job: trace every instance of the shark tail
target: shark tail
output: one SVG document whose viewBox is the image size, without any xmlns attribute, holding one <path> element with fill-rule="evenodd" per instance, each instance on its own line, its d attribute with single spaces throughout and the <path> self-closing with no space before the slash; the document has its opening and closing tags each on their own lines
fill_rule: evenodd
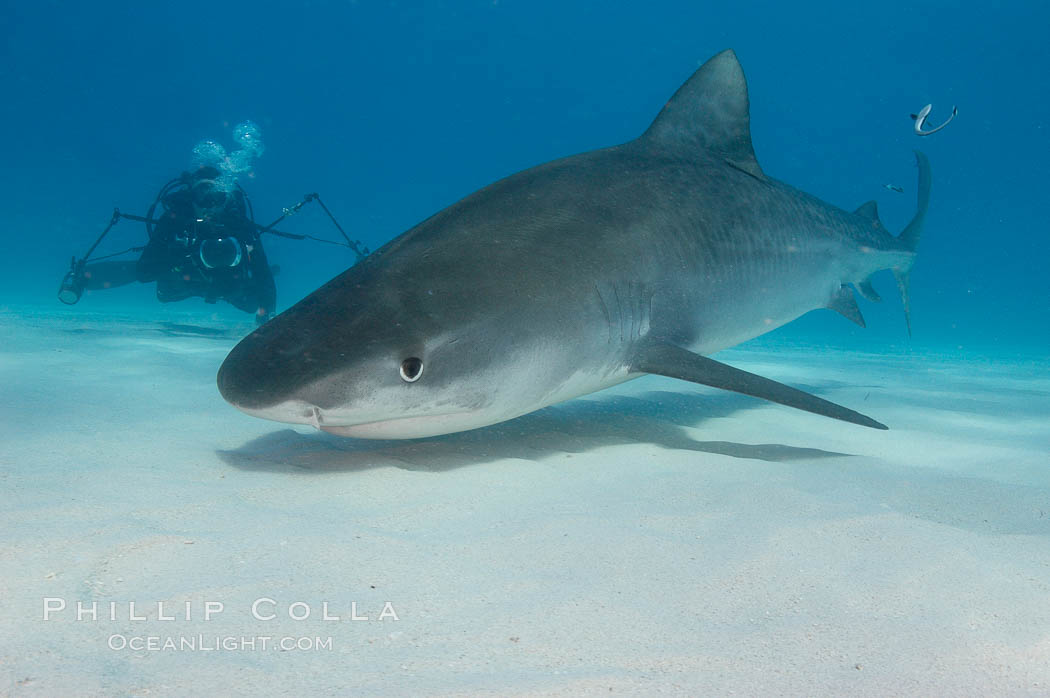
<svg viewBox="0 0 1050 698">
<path fill-rule="evenodd" d="M 930 165 L 926 156 L 916 149 L 915 153 L 918 169 L 917 210 L 911 221 L 897 238 L 900 245 L 911 253 L 904 262 L 892 269 L 901 297 L 909 338 L 911 334 L 909 286 L 910 274 L 921 234 L 929 203 L 932 177 Z"/>
</svg>

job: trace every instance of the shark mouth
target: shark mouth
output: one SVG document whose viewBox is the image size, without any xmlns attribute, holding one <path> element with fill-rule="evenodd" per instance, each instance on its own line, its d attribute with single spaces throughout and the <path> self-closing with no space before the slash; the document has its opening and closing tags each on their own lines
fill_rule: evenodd
<svg viewBox="0 0 1050 698">
<path fill-rule="evenodd" d="M 327 433 L 343 436 L 372 439 L 407 439 L 428 437 L 467 430 L 486 425 L 500 420 L 479 420 L 478 415 L 468 411 L 461 411 L 413 417 L 406 417 L 347 425 L 322 425 L 318 428 Z"/>
<path fill-rule="evenodd" d="M 466 430 L 490 424 L 501 420 L 497 418 L 486 419 L 474 411 L 460 409 L 415 416 L 393 416 L 383 419 L 369 419 L 364 414 L 360 420 L 338 415 L 301 401 L 295 400 L 263 408 L 237 407 L 251 416 L 284 423 L 310 425 L 317 429 L 334 435 L 376 439 L 402 439 L 419 438 Z"/>
</svg>

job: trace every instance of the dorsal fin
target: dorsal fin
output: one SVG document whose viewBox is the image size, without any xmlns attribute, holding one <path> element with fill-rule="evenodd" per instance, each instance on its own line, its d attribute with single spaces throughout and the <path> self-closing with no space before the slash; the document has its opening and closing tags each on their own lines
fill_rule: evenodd
<svg viewBox="0 0 1050 698">
<path fill-rule="evenodd" d="M 720 157 L 741 170 L 761 179 L 766 178 L 755 157 L 751 139 L 749 119 L 749 102 L 745 77 L 733 50 L 728 49 L 710 59 L 694 73 L 667 103 L 640 140 L 654 146 L 680 153 L 695 153 L 706 150 Z"/>
<path fill-rule="evenodd" d="M 874 199 L 863 204 L 855 210 L 854 214 L 862 217 L 870 221 L 879 221 L 877 207 L 877 203 Z"/>
</svg>

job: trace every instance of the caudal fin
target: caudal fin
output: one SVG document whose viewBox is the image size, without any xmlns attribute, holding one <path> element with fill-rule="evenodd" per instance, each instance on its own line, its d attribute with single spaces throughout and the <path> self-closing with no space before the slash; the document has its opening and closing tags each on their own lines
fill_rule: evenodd
<svg viewBox="0 0 1050 698">
<path fill-rule="evenodd" d="M 915 151 L 919 173 L 918 180 L 917 211 L 911 221 L 898 238 L 903 247 L 914 253 L 917 249 L 929 203 L 932 177 L 930 165 L 926 156 L 921 151 Z M 911 336 L 909 285 L 910 272 L 914 261 L 914 254 L 905 263 L 892 269 L 902 300 L 909 337 Z"/>
</svg>

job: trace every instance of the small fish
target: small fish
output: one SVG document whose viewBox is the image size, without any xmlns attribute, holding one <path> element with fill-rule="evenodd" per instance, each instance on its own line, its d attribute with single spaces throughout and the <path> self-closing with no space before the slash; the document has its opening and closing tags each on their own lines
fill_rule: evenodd
<svg viewBox="0 0 1050 698">
<path fill-rule="evenodd" d="M 928 136 L 942 129 L 955 118 L 958 112 L 957 107 L 953 105 L 952 112 L 948 119 L 938 126 L 927 130 L 923 129 L 927 118 L 932 108 L 932 104 L 926 104 L 918 114 L 910 114 L 910 118 L 914 119 L 914 131 L 916 135 L 923 136 Z"/>
<path fill-rule="evenodd" d="M 884 184 L 884 187 L 889 190 L 899 193 L 903 193 L 904 191 L 903 187 L 893 184 Z"/>
</svg>

